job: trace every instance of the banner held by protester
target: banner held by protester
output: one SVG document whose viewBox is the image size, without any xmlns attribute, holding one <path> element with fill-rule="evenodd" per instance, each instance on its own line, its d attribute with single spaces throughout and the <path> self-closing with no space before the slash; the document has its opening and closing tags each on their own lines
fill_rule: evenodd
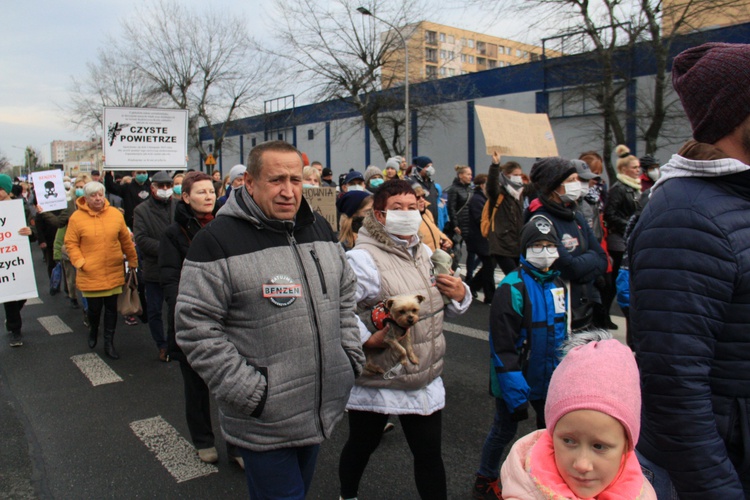
<svg viewBox="0 0 750 500">
<path fill-rule="evenodd" d="M 23 200 L 10 200 L 0 204 L 0 303 L 15 301 L 38 297 L 29 237 L 18 235 L 20 228 L 26 227 Z"/>
</svg>

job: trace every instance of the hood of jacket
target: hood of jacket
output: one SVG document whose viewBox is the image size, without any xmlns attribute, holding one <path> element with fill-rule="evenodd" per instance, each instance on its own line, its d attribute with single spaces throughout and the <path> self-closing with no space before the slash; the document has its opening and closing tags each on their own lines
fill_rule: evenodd
<svg viewBox="0 0 750 500">
<path fill-rule="evenodd" d="M 223 216 L 227 216 L 245 220 L 249 222 L 259 229 L 266 229 L 278 232 L 283 232 L 290 233 L 298 228 L 314 223 L 315 217 L 311 207 L 303 196 L 297 213 L 294 220 L 286 220 L 272 219 L 266 216 L 247 191 L 248 190 L 243 188 L 234 190 L 228 198 L 226 202 L 216 214 L 217 217 Z"/>
<path fill-rule="evenodd" d="M 672 156 L 668 162 L 660 167 L 661 176 L 653 187 L 651 192 L 656 192 L 668 179 L 689 177 L 712 178 L 723 177 L 750 171 L 750 167 L 737 159 L 728 157 L 723 151 L 710 144 L 700 143 L 694 140 L 688 142 L 680 149 L 679 153 Z"/>
</svg>

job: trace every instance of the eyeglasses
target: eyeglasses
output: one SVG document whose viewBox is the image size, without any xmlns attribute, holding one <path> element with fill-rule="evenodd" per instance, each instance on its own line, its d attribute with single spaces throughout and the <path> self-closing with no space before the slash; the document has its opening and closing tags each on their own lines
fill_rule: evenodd
<svg viewBox="0 0 750 500">
<path fill-rule="evenodd" d="M 531 250 L 532 254 L 540 254 L 545 250 L 549 250 L 556 249 L 556 245 L 552 244 L 546 244 L 542 245 L 534 245 L 529 247 L 529 250 Z"/>
<path fill-rule="evenodd" d="M 420 199 L 425 199 L 425 195 L 419 195 L 416 197 L 418 201 Z"/>
</svg>

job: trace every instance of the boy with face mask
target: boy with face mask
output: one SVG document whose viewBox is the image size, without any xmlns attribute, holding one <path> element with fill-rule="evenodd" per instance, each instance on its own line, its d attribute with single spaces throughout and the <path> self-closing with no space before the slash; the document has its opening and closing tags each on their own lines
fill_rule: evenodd
<svg viewBox="0 0 750 500">
<path fill-rule="evenodd" d="M 521 234 L 521 246 L 520 267 L 508 274 L 496 289 L 491 306 L 489 339 L 491 352 L 491 390 L 496 399 L 496 410 L 492 427 L 484 443 L 481 459 L 472 494 L 475 499 L 502 499 L 498 482 L 500 461 L 506 447 L 516 434 L 519 421 L 527 419 L 529 402 L 535 410 L 537 429 L 545 428 L 544 407 L 551 375 L 558 363 L 558 349 L 565 340 L 567 331 L 567 296 L 565 284 L 551 267 L 558 257 L 558 235 L 552 221 L 545 216 L 537 215 L 524 225 Z"/>
</svg>

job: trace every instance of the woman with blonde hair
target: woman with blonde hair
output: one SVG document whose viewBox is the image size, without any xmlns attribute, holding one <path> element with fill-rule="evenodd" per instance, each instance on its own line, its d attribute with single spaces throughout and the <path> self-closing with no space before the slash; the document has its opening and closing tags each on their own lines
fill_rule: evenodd
<svg viewBox="0 0 750 500">
<path fill-rule="evenodd" d="M 449 237 L 439 229 L 434 220 L 432 213 L 427 208 L 430 203 L 426 201 L 424 189 L 417 185 L 413 187 L 417 197 L 417 207 L 420 213 L 422 220 L 419 232 L 422 242 L 426 245 L 433 251 L 439 248 L 448 251 L 452 248 L 453 243 Z"/>
<path fill-rule="evenodd" d="M 317 168 L 309 166 L 303 168 L 303 173 L 302 171 L 303 179 L 303 187 L 320 187 L 321 182 L 321 178 L 320 173 Z"/>
</svg>

